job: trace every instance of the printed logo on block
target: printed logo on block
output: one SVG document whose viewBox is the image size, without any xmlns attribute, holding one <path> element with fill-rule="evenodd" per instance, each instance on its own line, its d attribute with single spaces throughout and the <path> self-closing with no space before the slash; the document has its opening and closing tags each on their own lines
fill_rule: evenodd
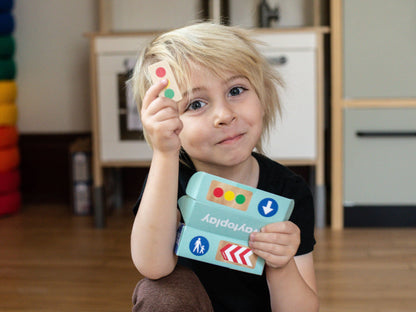
<svg viewBox="0 0 416 312">
<path fill-rule="evenodd" d="M 221 182 L 214 180 L 212 180 L 207 194 L 206 199 L 213 202 L 233 208 L 245 211 L 247 210 L 253 194 L 252 192 L 244 189 L 240 188 Z"/>
<path fill-rule="evenodd" d="M 263 198 L 258 205 L 258 210 L 260 214 L 261 215 L 265 217 L 271 217 L 275 215 L 277 213 L 278 209 L 278 204 L 274 199 L 270 198 Z"/>
<path fill-rule="evenodd" d="M 193 254 L 196 256 L 201 256 L 207 253 L 209 249 L 209 243 L 207 239 L 205 237 L 201 236 L 197 236 L 193 238 L 190 243 L 189 248 L 192 254 Z"/>
<path fill-rule="evenodd" d="M 225 241 L 220 241 L 217 251 L 216 260 L 228 263 L 253 269 L 256 267 L 257 257 L 249 247 Z"/>
</svg>

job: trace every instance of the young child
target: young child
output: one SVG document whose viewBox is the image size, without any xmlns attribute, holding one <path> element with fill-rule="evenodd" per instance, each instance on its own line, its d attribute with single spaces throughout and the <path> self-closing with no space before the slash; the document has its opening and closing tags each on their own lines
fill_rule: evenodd
<svg viewBox="0 0 416 312">
<path fill-rule="evenodd" d="M 247 30 L 208 23 L 199 23 L 163 34 L 154 39 L 143 51 L 136 65 L 132 79 L 133 86 L 138 100 L 146 138 L 153 150 L 153 156 L 145 186 L 135 207 L 136 215 L 131 234 L 131 251 L 134 264 L 145 278 L 138 285 L 133 296 L 133 311 L 313 311 L 317 311 L 319 307 L 312 252 L 314 245 L 314 211 L 311 193 L 304 180 L 280 164 L 262 155 L 262 143 L 275 121 L 275 116 L 280 109 L 276 86 L 281 85 L 281 81 L 268 63 L 256 49 L 256 43 Z M 262 277 L 176 256 L 174 250 L 176 231 L 181 218 L 177 205 L 178 198 L 183 195 L 189 178 L 195 171 L 202 171 L 296 200 L 290 221 L 270 224 L 250 236 L 249 245 L 255 254 L 265 259 L 266 265 Z M 148 66 L 163 59 L 169 63 L 183 96 L 178 102 L 157 95 L 168 85 L 166 79 L 153 85 Z"/>
</svg>

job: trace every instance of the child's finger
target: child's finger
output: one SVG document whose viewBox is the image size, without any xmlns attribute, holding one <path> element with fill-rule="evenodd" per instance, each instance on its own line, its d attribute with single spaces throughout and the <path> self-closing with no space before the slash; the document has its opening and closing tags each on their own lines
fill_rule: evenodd
<svg viewBox="0 0 416 312">
<path fill-rule="evenodd" d="M 154 84 L 147 90 L 143 99 L 143 104 L 142 109 L 147 109 L 147 108 L 153 100 L 157 98 L 159 94 L 168 84 L 168 80 L 167 79 L 163 79 L 158 82 Z"/>
<path fill-rule="evenodd" d="M 257 250 L 259 251 L 255 251 L 256 255 L 264 259 L 267 265 L 273 268 L 277 268 L 285 266 L 285 265 L 290 261 L 291 257 L 284 255 L 277 255 Z"/>
<path fill-rule="evenodd" d="M 296 233 L 300 230 L 299 229 L 293 222 L 289 221 L 286 221 L 282 222 L 278 222 L 269 224 L 265 226 L 261 229 L 261 232 L 268 233 L 273 233 L 271 232 L 278 233 L 284 233 L 289 234 Z"/>
<path fill-rule="evenodd" d="M 283 266 L 288 263 L 291 258 L 295 256 L 299 244 L 283 244 L 275 242 L 276 241 L 272 242 L 268 240 L 264 241 L 258 240 L 250 240 L 249 247 L 252 249 L 254 253 L 262 258 L 266 261 L 266 264 L 272 267 L 279 267 Z M 281 234 L 281 236 L 287 236 L 289 235 Z M 256 234 L 262 234 L 261 232 Z"/>
<path fill-rule="evenodd" d="M 283 233 L 266 233 L 258 232 L 256 233 L 252 233 L 250 236 L 250 240 L 253 244 L 254 242 L 258 243 L 260 242 L 265 243 L 272 244 L 285 245 L 289 245 L 293 243 L 294 238 L 290 235 Z"/>
</svg>

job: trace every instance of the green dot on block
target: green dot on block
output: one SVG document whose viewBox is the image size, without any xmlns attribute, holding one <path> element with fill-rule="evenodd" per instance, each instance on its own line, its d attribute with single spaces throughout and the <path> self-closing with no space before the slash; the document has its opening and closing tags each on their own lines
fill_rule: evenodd
<svg viewBox="0 0 416 312">
<path fill-rule="evenodd" d="M 243 204 L 246 200 L 245 196 L 241 194 L 240 194 L 236 196 L 236 199 L 235 199 L 238 204 Z"/>
<path fill-rule="evenodd" d="M 165 97 L 172 99 L 174 96 L 174 91 L 171 89 L 166 89 L 164 93 Z"/>
</svg>

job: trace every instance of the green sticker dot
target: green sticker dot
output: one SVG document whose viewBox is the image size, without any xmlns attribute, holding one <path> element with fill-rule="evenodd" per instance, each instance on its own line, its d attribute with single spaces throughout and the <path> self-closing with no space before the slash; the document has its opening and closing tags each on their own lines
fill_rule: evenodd
<svg viewBox="0 0 416 312">
<path fill-rule="evenodd" d="M 236 196 L 236 199 L 235 199 L 238 204 L 243 204 L 246 200 L 245 196 L 241 194 L 240 194 Z"/>
<path fill-rule="evenodd" d="M 172 99 L 174 96 L 174 91 L 171 89 L 166 89 L 164 93 L 165 97 Z"/>
</svg>

